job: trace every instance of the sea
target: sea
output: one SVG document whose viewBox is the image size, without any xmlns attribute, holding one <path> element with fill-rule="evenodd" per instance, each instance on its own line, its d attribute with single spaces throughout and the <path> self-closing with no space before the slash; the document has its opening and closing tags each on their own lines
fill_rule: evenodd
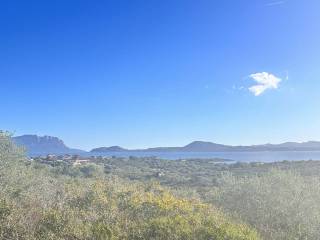
<svg viewBox="0 0 320 240">
<path fill-rule="evenodd" d="M 133 151 L 127 151 L 123 152 L 92 153 L 89 153 L 89 155 L 96 156 L 105 156 L 112 157 L 110 156 L 121 157 L 156 157 L 162 159 L 174 160 L 185 159 L 212 159 L 214 158 L 230 160 L 233 162 L 262 162 L 266 163 L 270 162 L 289 161 L 316 160 L 320 160 L 320 151 L 270 151 L 248 152 L 155 152 Z"/>
</svg>

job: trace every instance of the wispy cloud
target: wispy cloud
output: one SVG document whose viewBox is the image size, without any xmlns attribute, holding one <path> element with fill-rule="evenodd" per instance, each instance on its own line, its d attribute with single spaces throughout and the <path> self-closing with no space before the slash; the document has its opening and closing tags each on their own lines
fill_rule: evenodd
<svg viewBox="0 0 320 240">
<path fill-rule="evenodd" d="M 290 71 L 286 70 L 286 78 L 284 79 L 289 80 L 289 72 Z"/>
<path fill-rule="evenodd" d="M 249 86 L 249 91 L 251 91 L 255 96 L 259 96 L 260 95 L 268 89 L 277 89 L 279 84 L 279 83 L 283 80 L 279 78 L 270 73 L 264 72 L 260 72 L 262 73 L 255 73 L 250 75 L 249 77 L 259 84 L 257 84 L 250 87 Z"/>
<path fill-rule="evenodd" d="M 284 4 L 287 2 L 285 1 L 273 1 L 275 2 L 270 2 L 264 5 L 267 7 L 270 7 Z"/>
</svg>

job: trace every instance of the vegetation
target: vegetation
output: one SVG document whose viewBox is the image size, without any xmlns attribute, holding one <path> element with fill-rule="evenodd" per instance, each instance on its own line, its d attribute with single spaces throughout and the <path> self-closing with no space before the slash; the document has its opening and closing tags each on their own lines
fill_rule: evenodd
<svg viewBox="0 0 320 240">
<path fill-rule="evenodd" d="M 72 240 L 85 239 L 134 239 L 138 240 L 149 239 L 181 239 L 249 240 L 260 239 L 256 231 L 238 221 L 233 221 L 212 205 L 193 199 L 188 199 L 177 196 L 165 188 L 156 183 L 134 183 L 110 174 L 104 174 L 100 166 L 69 167 L 63 166 L 52 167 L 30 162 L 24 157 L 23 152 L 12 143 L 8 134 L 1 132 L 0 137 L 0 239 L 31 239 L 68 239 Z"/>
<path fill-rule="evenodd" d="M 208 159 L 169 161 L 154 159 L 111 159 L 104 162 L 108 170 L 106 174 L 121 176 L 122 178 L 147 182 L 156 180 L 181 196 L 189 198 L 197 197 L 203 201 L 220 207 L 226 213 L 234 219 L 239 219 L 255 228 L 264 239 L 309 239 L 316 240 L 320 238 L 320 161 L 302 161 L 292 162 L 286 161 L 266 164 L 260 163 L 239 163 L 233 164 L 217 163 L 213 160 Z M 161 176 L 157 174 L 160 170 Z"/>
<path fill-rule="evenodd" d="M 320 235 L 320 204 L 320 182 L 319 177 L 304 177 L 297 173 L 288 171 L 273 170 L 260 176 L 255 176 L 242 178 L 238 178 L 228 174 L 222 177 L 220 181 L 219 194 L 215 195 L 213 202 L 221 206 L 235 217 L 239 217 L 256 228 L 265 239 L 319 239 Z"/>
<path fill-rule="evenodd" d="M 94 163 L 72 166 L 62 162 L 46 164 L 25 159 L 23 151 L 11 143 L 9 134 L 0 133 L 0 239 L 140 239 L 184 239 L 243 240 L 247 239 L 304 240 L 320 240 L 320 173 L 320 161 L 283 162 L 266 164 L 258 163 L 239 163 L 233 164 L 221 163 L 216 159 L 198 159 L 170 161 L 151 158 L 121 158 L 99 159 Z"/>
</svg>

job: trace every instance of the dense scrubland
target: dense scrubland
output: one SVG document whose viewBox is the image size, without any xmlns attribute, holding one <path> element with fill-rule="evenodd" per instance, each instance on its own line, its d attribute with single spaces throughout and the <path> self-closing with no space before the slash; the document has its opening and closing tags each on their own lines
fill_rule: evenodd
<svg viewBox="0 0 320 240">
<path fill-rule="evenodd" d="M 285 162 L 269 164 L 254 163 L 250 164 L 230 164 L 218 163 L 214 160 L 184 160 L 170 161 L 151 158 L 113 158 L 79 166 L 72 166 L 61 162 L 53 166 L 36 162 L 30 162 L 25 156 L 23 150 L 17 147 L 11 141 L 9 134 L 1 132 L 0 137 L 0 239 L 160 239 L 179 239 L 183 240 L 194 239 L 232 240 L 279 239 L 320 239 L 320 181 L 319 177 L 320 163 L 315 161 L 299 162 Z"/>
<path fill-rule="evenodd" d="M 104 174 L 97 174 L 73 176 L 58 173 L 52 169 L 33 164 L 27 161 L 20 149 L 13 144 L 8 136 L 2 133 L 0 140 L 0 239 L 116 239 L 225 239 L 236 240 L 259 239 L 257 232 L 239 221 L 231 220 L 215 207 L 209 204 L 205 204 L 195 199 L 188 199 L 175 196 L 168 190 L 155 183 L 135 183 L 121 179 L 116 176 L 108 176 Z M 98 166 L 92 170 L 98 170 Z"/>
</svg>

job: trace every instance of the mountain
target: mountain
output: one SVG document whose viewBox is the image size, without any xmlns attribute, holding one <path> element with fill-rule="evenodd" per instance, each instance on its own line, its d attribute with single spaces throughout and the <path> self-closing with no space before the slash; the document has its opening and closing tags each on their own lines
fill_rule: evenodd
<svg viewBox="0 0 320 240">
<path fill-rule="evenodd" d="M 134 152 L 140 151 L 151 152 L 238 152 L 243 151 L 243 152 L 266 151 L 320 151 L 320 142 L 314 141 L 304 142 L 300 143 L 296 142 L 289 142 L 278 144 L 269 144 L 245 146 L 234 146 L 212 143 L 213 142 L 195 141 L 182 147 L 161 147 L 142 149 L 129 150 L 118 146 L 104 147 L 94 148 L 89 152 L 94 153 L 123 152 L 129 151 Z M 14 142 L 21 146 L 25 147 L 29 155 L 63 154 L 81 154 L 86 152 L 82 150 L 69 148 L 62 140 L 56 137 L 48 136 L 24 135 L 13 138 Z"/>
<path fill-rule="evenodd" d="M 97 153 L 110 152 L 114 152 L 135 151 L 158 152 L 238 152 L 243 151 L 247 152 L 262 151 L 320 151 L 320 142 L 314 141 L 304 142 L 300 143 L 294 142 L 288 142 L 280 144 L 265 144 L 261 145 L 241 146 L 234 146 L 212 143 L 213 142 L 195 141 L 183 147 L 160 147 L 143 149 L 135 150 L 130 150 L 119 147 L 118 146 L 114 147 L 105 147 L 97 148 L 90 151 Z"/>
<path fill-rule="evenodd" d="M 13 140 L 17 145 L 25 147 L 28 154 L 31 155 L 36 155 L 57 154 L 80 154 L 86 152 L 78 149 L 73 149 L 66 146 L 62 140 L 56 137 L 48 136 L 27 135 L 23 135 L 21 136 L 13 137 Z"/>
<path fill-rule="evenodd" d="M 195 141 L 183 147 L 163 147 L 149 148 L 141 151 L 158 152 L 214 152 L 229 151 L 231 148 L 231 146 L 223 145 L 210 142 L 199 141 Z"/>
<path fill-rule="evenodd" d="M 182 148 L 184 151 L 191 152 L 197 152 L 195 151 L 203 152 L 214 151 L 212 152 L 219 151 L 227 151 L 231 149 L 232 147 L 230 146 L 208 142 L 199 141 L 195 141 L 187 145 Z"/>
<path fill-rule="evenodd" d="M 105 147 L 95 148 L 90 151 L 91 152 L 101 152 L 99 153 L 104 152 L 122 152 L 129 151 L 129 150 L 122 148 L 118 146 L 112 146 L 110 147 Z"/>
<path fill-rule="evenodd" d="M 307 142 L 298 143 L 296 142 L 288 142 L 280 144 L 275 144 L 255 145 L 251 147 L 254 149 L 266 151 L 311 151 L 320 151 L 320 142 L 316 141 L 309 141 Z"/>
</svg>

